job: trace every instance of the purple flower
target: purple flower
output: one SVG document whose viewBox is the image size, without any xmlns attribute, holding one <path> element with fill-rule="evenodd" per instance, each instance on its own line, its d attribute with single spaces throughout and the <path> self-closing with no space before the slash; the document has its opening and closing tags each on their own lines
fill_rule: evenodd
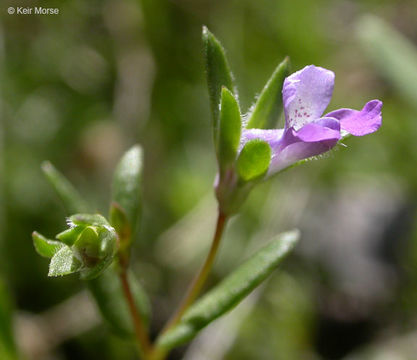
<svg viewBox="0 0 417 360">
<path fill-rule="evenodd" d="M 335 76 L 333 72 L 323 68 L 310 65 L 295 73 L 285 79 L 282 92 L 285 116 L 285 125 L 284 129 L 265 130 L 261 129 L 246 129 L 242 131 L 241 148 L 248 141 L 254 139 L 262 139 L 270 144 L 272 151 L 272 157 L 268 175 L 278 172 L 300 160 L 319 155 L 332 149 L 343 136 L 350 134 L 357 136 L 362 136 L 376 131 L 381 125 L 381 114 L 382 102 L 378 100 L 373 100 L 367 103 L 360 111 L 349 109 L 341 109 L 322 115 L 329 103 L 332 95 Z"/>
</svg>

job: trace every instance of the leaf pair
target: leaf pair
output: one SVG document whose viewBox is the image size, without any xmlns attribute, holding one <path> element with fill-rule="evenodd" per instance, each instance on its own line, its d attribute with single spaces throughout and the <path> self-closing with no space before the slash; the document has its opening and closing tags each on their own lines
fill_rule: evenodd
<svg viewBox="0 0 417 360">
<path fill-rule="evenodd" d="M 254 140 L 247 142 L 238 155 L 238 151 L 241 139 L 241 133 L 242 121 L 238 103 L 233 95 L 227 88 L 223 87 L 221 92 L 220 115 L 219 144 L 218 153 L 220 172 L 220 177 L 224 176 L 228 169 L 235 168 L 240 181 L 247 182 L 252 181 L 259 178 L 267 172 L 270 163 L 271 155 L 271 150 L 269 144 L 261 140 Z"/>
<path fill-rule="evenodd" d="M 208 86 L 212 112 L 214 141 L 219 164 L 220 178 L 227 176 L 228 171 L 235 167 L 239 179 L 244 182 L 252 181 L 261 178 L 268 170 L 271 158 L 271 150 L 269 144 L 261 140 L 250 140 L 240 149 L 243 127 L 246 123 L 245 129 L 256 128 L 262 129 L 274 127 L 282 108 L 281 92 L 283 82 L 289 71 L 289 59 L 287 58 L 277 67 L 258 98 L 247 117 L 247 121 L 243 122 L 237 99 L 237 92 L 232 74 L 222 45 L 208 29 L 203 27 L 203 39 Z"/>
</svg>

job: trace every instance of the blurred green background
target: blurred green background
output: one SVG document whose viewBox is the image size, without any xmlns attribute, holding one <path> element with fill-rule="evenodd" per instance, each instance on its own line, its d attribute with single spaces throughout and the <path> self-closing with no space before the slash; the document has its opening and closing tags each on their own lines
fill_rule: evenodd
<svg viewBox="0 0 417 360">
<path fill-rule="evenodd" d="M 330 110 L 342 107 L 360 108 L 374 97 L 383 100 L 383 127 L 372 136 L 348 139 L 345 145 L 319 161 L 311 161 L 264 184 L 251 194 L 242 213 L 230 223 L 211 281 L 212 285 L 275 233 L 299 226 L 303 235 L 298 249 L 272 278 L 229 315 L 208 327 L 190 346 L 175 350 L 169 359 L 203 360 L 298 359 L 417 359 L 417 228 L 415 224 L 417 191 L 417 3 L 413 0 L 336 0 L 234 0 L 119 0 L 23 1 L 6 0 L 1 3 L 0 24 L 0 359 L 135 359 L 134 345 L 118 338 L 101 321 L 83 283 L 75 276 L 47 279 L 47 261 L 35 254 L 30 235 L 35 229 L 51 237 L 65 228 L 65 212 L 40 172 L 40 163 L 47 159 L 68 176 L 97 211 L 106 214 L 113 168 L 123 152 L 138 141 L 145 149 L 144 216 L 136 244 L 133 265 L 153 301 L 152 335 L 156 334 L 179 299 L 207 250 L 216 215 L 212 187 L 216 169 L 211 137 L 209 103 L 204 74 L 201 33 L 203 23 L 222 41 L 237 81 L 242 109 L 248 109 L 277 64 L 289 54 L 294 71 L 311 63 L 335 71 L 336 83 Z M 7 15 L 8 6 L 39 6 L 59 8 L 59 16 Z M 14 327 L 15 345 L 9 328 Z"/>
</svg>

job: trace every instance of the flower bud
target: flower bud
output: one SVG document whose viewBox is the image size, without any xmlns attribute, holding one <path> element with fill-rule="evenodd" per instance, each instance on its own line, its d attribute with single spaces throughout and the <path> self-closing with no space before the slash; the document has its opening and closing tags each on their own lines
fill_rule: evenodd
<svg viewBox="0 0 417 360">
<path fill-rule="evenodd" d="M 110 265 L 114 258 L 117 248 L 117 236 L 114 228 L 110 226 L 106 219 L 100 215 L 81 214 L 77 214 L 68 218 L 68 224 L 70 228 L 58 234 L 56 237 L 59 241 L 48 240 L 36 233 L 34 237 L 34 241 L 37 248 L 49 248 L 56 243 L 61 246 L 54 246 L 52 250 L 48 252 L 43 251 L 42 254 L 50 254 L 51 259 L 49 275 L 54 276 L 60 276 L 76 272 L 80 272 L 81 278 L 87 280 L 97 277 Z"/>
</svg>

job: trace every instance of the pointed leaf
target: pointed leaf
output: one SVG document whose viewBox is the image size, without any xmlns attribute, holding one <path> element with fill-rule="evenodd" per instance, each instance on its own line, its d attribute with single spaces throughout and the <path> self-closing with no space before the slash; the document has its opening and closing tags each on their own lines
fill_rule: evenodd
<svg viewBox="0 0 417 360">
<path fill-rule="evenodd" d="M 137 145 L 126 152 L 121 159 L 115 171 L 112 188 L 112 201 L 120 206 L 123 210 L 130 224 L 131 232 L 134 232 L 141 210 L 141 197 L 142 177 L 143 155 L 141 147 Z"/>
<path fill-rule="evenodd" d="M 221 95 L 220 123 L 219 140 L 219 162 L 221 173 L 222 173 L 234 163 L 236 159 L 238 147 L 239 146 L 241 131 L 241 119 L 239 106 L 234 96 L 227 88 L 223 87 Z"/>
<path fill-rule="evenodd" d="M 240 178 L 245 182 L 254 180 L 258 179 L 264 175 L 267 171 L 269 167 L 271 159 L 271 149 L 268 143 L 261 140 L 256 139 L 247 142 L 243 148 L 238 158 L 237 163 L 237 171 Z"/>
<path fill-rule="evenodd" d="M 81 269 L 81 264 L 79 260 L 74 257 L 72 250 L 68 246 L 64 245 L 52 258 L 49 267 L 49 271 L 48 276 L 54 277 L 57 276 L 61 276 L 70 274 L 76 272 Z"/>
<path fill-rule="evenodd" d="M 287 56 L 277 67 L 265 86 L 257 100 L 251 113 L 247 126 L 247 128 L 258 128 L 262 129 L 274 127 L 281 111 L 282 111 L 282 95 L 281 95 L 283 83 L 285 78 L 289 74 L 290 62 Z"/>
<path fill-rule="evenodd" d="M 115 332 L 121 336 L 133 336 L 134 332 L 130 313 L 117 275 L 113 268 L 109 268 L 99 277 L 87 283 L 92 294 L 103 317 Z M 147 324 L 150 316 L 150 303 L 146 294 L 139 281 L 134 277 L 133 273 L 129 272 L 128 277 L 132 290 L 136 306 Z"/>
<path fill-rule="evenodd" d="M 221 95 L 221 90 L 223 86 L 227 88 L 236 94 L 236 91 L 234 85 L 233 76 L 230 70 L 228 62 L 226 58 L 225 52 L 221 44 L 211 32 L 205 27 L 203 27 L 202 35 L 205 57 L 206 73 L 212 112 L 214 138 L 217 149 L 219 114 L 219 110 Z"/>
<path fill-rule="evenodd" d="M 281 234 L 267 245 L 259 250 L 251 257 L 193 305 L 189 309 L 184 315 L 180 323 L 159 338 L 157 343 L 160 348 L 167 349 L 171 349 L 184 343 L 190 340 L 204 327 L 233 308 L 249 294 L 254 289 L 272 273 L 277 266 L 293 248 L 298 240 L 299 236 L 299 232 L 295 230 Z"/>
<path fill-rule="evenodd" d="M 49 162 L 45 161 L 42 165 L 42 169 L 44 174 L 62 201 L 66 210 L 68 214 L 83 212 L 87 210 L 87 206 L 85 202 L 77 191 L 69 181 Z"/>
<path fill-rule="evenodd" d="M 51 240 L 46 238 L 40 234 L 35 231 L 32 235 L 34 246 L 39 255 L 40 255 L 47 258 L 52 258 L 61 248 L 65 246 L 65 245 L 57 241 Z"/>
</svg>

